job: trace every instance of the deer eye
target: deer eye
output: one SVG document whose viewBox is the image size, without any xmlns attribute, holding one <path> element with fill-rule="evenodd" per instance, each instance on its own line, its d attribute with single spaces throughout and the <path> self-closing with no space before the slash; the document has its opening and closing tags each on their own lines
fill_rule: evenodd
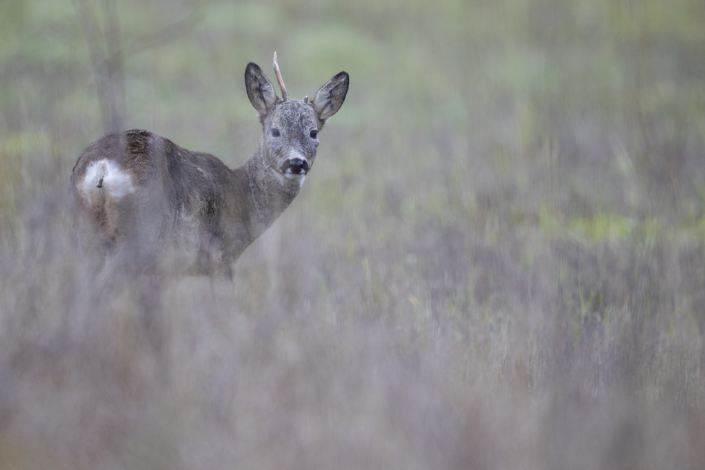
<svg viewBox="0 0 705 470">
<path fill-rule="evenodd" d="M 274 128 L 272 128 L 270 132 L 273 137 L 279 137 L 280 135 L 280 131 L 278 129 Z"/>
<path fill-rule="evenodd" d="M 316 130 L 311 130 L 310 132 L 310 136 L 312 139 L 316 139 L 318 134 L 318 131 Z"/>
</svg>

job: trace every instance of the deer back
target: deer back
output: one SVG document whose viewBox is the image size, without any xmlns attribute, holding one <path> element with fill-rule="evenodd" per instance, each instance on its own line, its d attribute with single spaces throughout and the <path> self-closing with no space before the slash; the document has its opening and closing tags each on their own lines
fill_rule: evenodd
<svg viewBox="0 0 705 470">
<path fill-rule="evenodd" d="M 221 251 L 225 256 L 236 257 L 244 249 L 250 223 L 249 217 L 247 184 L 243 172 L 233 172 L 214 156 L 185 149 L 164 138 L 144 130 L 131 130 L 118 133 L 109 134 L 90 145 L 80 156 L 72 173 L 72 186 L 78 202 L 77 208 L 83 222 L 82 230 L 95 234 L 100 247 L 120 247 L 122 260 L 141 267 L 154 264 L 160 252 L 166 247 L 173 248 L 174 261 L 184 264 L 196 265 L 196 272 L 210 272 L 210 265 L 219 263 L 211 257 Z"/>
</svg>

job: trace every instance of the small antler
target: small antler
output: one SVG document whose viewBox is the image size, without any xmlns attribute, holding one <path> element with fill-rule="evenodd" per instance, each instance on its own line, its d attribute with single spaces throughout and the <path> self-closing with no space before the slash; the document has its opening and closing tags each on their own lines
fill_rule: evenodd
<svg viewBox="0 0 705 470">
<path fill-rule="evenodd" d="M 303 103 L 306 104 L 308 104 L 308 96 L 305 96 L 303 99 Z"/>
<path fill-rule="evenodd" d="M 278 82 L 282 92 L 282 96 L 284 101 L 288 100 L 288 94 L 283 80 L 280 71 L 277 60 L 277 54 L 278 53 L 274 52 L 274 56 L 273 63 L 274 69 L 276 76 Z"/>
</svg>

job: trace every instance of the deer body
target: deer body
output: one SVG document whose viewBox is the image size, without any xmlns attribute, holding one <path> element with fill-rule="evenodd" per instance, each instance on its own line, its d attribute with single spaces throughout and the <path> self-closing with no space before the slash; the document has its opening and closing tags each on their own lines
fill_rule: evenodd
<svg viewBox="0 0 705 470">
<path fill-rule="evenodd" d="M 110 261 L 140 272 L 154 268 L 186 269 L 193 274 L 211 274 L 232 275 L 232 265 L 247 247 L 270 226 L 295 198 L 315 160 L 319 132 L 328 118 L 337 112 L 344 100 L 349 82 L 348 73 L 342 72 L 334 77 L 319 90 L 313 100 L 289 100 L 279 73 L 275 54 L 275 68 L 284 99 L 277 97 L 271 83 L 256 64 L 250 63 L 244 73 L 248 95 L 259 115 L 263 133 L 262 138 L 253 156 L 241 167 L 231 170 L 214 156 L 185 149 L 162 137 L 144 130 L 133 130 L 109 134 L 89 145 L 78 159 L 71 176 L 72 193 L 81 232 L 89 242 L 105 251 Z"/>
</svg>

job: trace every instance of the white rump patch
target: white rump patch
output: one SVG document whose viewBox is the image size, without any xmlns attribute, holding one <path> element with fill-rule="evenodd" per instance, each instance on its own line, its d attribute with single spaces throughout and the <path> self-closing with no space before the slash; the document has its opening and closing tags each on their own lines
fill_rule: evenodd
<svg viewBox="0 0 705 470">
<path fill-rule="evenodd" d="M 85 201 L 91 204 L 95 202 L 97 197 L 100 197 L 102 192 L 106 192 L 111 198 L 120 199 L 135 191 L 130 174 L 122 169 L 114 162 L 107 159 L 91 162 L 86 169 L 85 175 L 82 181 L 77 185 L 77 189 Z"/>
</svg>

